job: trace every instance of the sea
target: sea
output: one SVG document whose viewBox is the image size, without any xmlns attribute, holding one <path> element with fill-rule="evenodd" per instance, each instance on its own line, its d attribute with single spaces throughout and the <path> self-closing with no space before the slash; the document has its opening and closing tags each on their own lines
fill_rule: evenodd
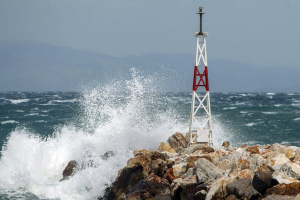
<svg viewBox="0 0 300 200">
<path fill-rule="evenodd" d="M 113 80 L 104 84 L 95 83 L 77 88 L 75 92 L 0 92 L 0 143 L 1 147 L 0 162 L 0 199 L 59 199 L 63 200 L 76 199 L 83 200 L 96 199 L 103 194 L 104 189 L 114 181 L 120 169 L 126 166 L 127 160 L 133 157 L 132 151 L 136 149 L 157 149 L 161 142 L 166 142 L 169 137 L 176 132 L 187 133 L 189 124 L 191 105 L 191 92 L 167 92 L 160 90 L 159 86 L 153 77 L 142 76 L 133 71 L 131 78 L 125 81 Z M 300 93 L 215 93 L 211 91 L 210 95 L 211 103 L 213 139 L 215 149 L 220 147 L 224 141 L 230 141 L 232 146 L 279 143 L 300 146 Z M 68 180 L 60 182 L 63 170 L 71 160 L 75 160 L 84 167 Z M 105 160 L 100 157 L 108 151 L 113 151 L 116 155 Z"/>
</svg>

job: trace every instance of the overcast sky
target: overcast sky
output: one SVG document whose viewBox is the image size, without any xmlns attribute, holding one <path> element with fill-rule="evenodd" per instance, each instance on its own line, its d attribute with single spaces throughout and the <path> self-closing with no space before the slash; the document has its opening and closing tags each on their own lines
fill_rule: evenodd
<svg viewBox="0 0 300 200">
<path fill-rule="evenodd" d="M 139 55 L 147 53 L 182 53 L 195 54 L 196 42 L 191 33 L 199 30 L 199 16 L 195 14 L 201 4 L 205 11 L 203 22 L 203 31 L 210 33 L 207 39 L 208 63 L 210 59 L 228 59 L 258 66 L 287 66 L 300 68 L 300 44 L 299 40 L 300 30 L 300 0 L 253 0 L 249 1 L 241 0 L 204 0 L 198 1 L 192 0 L 84 0 L 0 0 L 0 41 L 13 40 L 25 40 L 38 41 L 56 45 L 92 51 L 115 56 Z"/>
</svg>

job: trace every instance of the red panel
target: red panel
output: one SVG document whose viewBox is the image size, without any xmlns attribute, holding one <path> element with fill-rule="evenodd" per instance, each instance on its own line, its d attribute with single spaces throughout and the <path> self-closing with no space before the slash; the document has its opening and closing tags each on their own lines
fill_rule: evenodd
<svg viewBox="0 0 300 200">
<path fill-rule="evenodd" d="M 196 92 L 199 86 L 204 86 L 207 92 L 208 90 L 209 92 L 209 88 L 208 73 L 207 66 L 205 66 L 204 72 L 201 74 L 198 69 L 198 66 L 195 66 L 194 73 L 193 88 L 194 92 L 195 90 Z"/>
</svg>

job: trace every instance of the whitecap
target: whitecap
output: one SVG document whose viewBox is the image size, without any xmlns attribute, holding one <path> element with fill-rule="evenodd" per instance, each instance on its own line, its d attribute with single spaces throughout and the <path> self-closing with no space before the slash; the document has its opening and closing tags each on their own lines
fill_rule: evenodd
<svg viewBox="0 0 300 200">
<path fill-rule="evenodd" d="M 227 109 L 233 110 L 231 109 L 236 109 L 238 107 L 226 107 L 222 109 L 225 110 L 229 110 Z"/>
<path fill-rule="evenodd" d="M 268 95 L 275 95 L 277 93 L 265 93 Z"/>
<path fill-rule="evenodd" d="M 6 121 L 2 121 L 1 123 L 2 125 L 7 124 L 18 123 L 20 123 L 14 120 L 8 120 Z"/>
<path fill-rule="evenodd" d="M 247 114 L 249 112 L 244 111 L 240 111 L 241 114 Z"/>
<path fill-rule="evenodd" d="M 281 104 L 275 104 L 275 107 L 279 107 L 283 105 Z"/>
<path fill-rule="evenodd" d="M 30 99 L 19 99 L 17 100 L 9 99 L 7 100 L 11 101 L 12 104 L 27 103 L 26 102 L 30 101 Z"/>
<path fill-rule="evenodd" d="M 274 114 L 278 114 L 278 112 L 262 112 L 262 114 L 272 114 L 270 115 Z"/>
<path fill-rule="evenodd" d="M 256 123 L 248 123 L 244 125 L 247 126 L 251 126 L 249 127 L 256 125 Z"/>
<path fill-rule="evenodd" d="M 295 118 L 294 121 L 300 121 L 300 118 Z"/>
<path fill-rule="evenodd" d="M 24 115 L 25 116 L 36 116 L 40 114 L 38 113 L 32 113 Z"/>
<path fill-rule="evenodd" d="M 73 98 L 75 99 L 63 100 L 54 100 L 54 102 L 63 103 L 73 103 L 79 101 L 77 98 Z"/>
</svg>

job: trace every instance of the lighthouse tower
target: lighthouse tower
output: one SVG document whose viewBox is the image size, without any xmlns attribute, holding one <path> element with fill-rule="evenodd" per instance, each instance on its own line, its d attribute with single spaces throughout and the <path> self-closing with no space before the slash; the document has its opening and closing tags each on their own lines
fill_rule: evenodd
<svg viewBox="0 0 300 200">
<path fill-rule="evenodd" d="M 189 128 L 189 146 L 195 143 L 202 143 L 207 145 L 213 147 L 212 135 L 211 114 L 210 102 L 209 85 L 208 75 L 207 60 L 206 42 L 206 38 L 209 34 L 206 32 L 202 32 L 202 15 L 206 13 L 203 12 L 203 7 L 201 6 L 198 13 L 196 13 L 200 15 L 200 32 L 196 32 L 193 34 L 196 38 L 197 42 L 196 55 L 194 72 L 193 85 L 192 99 L 191 108 Z"/>
</svg>

